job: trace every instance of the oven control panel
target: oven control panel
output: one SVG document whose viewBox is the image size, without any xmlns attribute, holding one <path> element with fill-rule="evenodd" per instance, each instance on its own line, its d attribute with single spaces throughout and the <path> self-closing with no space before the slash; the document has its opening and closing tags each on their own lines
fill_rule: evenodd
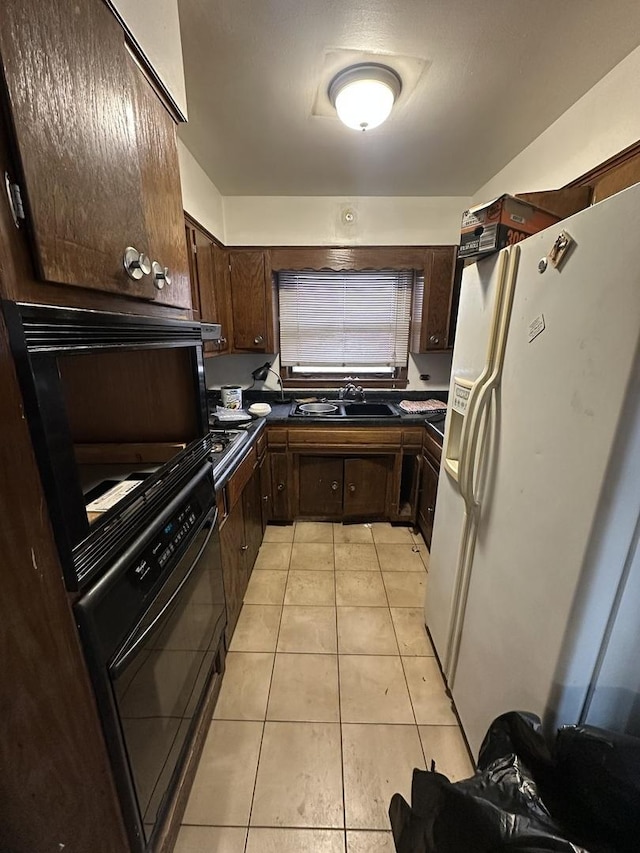
<svg viewBox="0 0 640 853">
<path fill-rule="evenodd" d="M 129 569 L 129 576 L 137 584 L 147 584 L 155 581 L 171 558 L 176 553 L 191 530 L 198 522 L 201 516 L 201 509 L 197 501 L 192 499 L 181 507 L 165 524 L 162 529 L 136 561 Z"/>
</svg>

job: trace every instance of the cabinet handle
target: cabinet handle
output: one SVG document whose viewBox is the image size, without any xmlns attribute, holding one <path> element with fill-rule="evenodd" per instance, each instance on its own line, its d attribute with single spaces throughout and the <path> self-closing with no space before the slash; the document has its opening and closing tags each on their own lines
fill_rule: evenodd
<svg viewBox="0 0 640 853">
<path fill-rule="evenodd" d="M 219 339 L 218 344 L 218 348 L 221 348 L 226 345 L 227 341 L 227 339 L 223 337 Z"/>
<path fill-rule="evenodd" d="M 428 515 L 433 515 L 435 511 L 435 508 L 433 507 L 428 507 L 427 510 L 426 509 Z"/>
<path fill-rule="evenodd" d="M 432 344 L 438 344 L 439 342 L 439 337 L 435 335 L 431 335 L 429 339 L 429 342 Z"/>
<path fill-rule="evenodd" d="M 279 482 L 277 486 L 277 490 L 281 492 L 285 489 L 285 485 L 283 482 Z"/>
<path fill-rule="evenodd" d="M 247 545 L 242 545 L 240 550 L 244 552 L 245 551 L 247 551 L 249 546 Z"/>
<path fill-rule="evenodd" d="M 339 484 L 337 481 L 333 481 L 331 485 L 331 488 L 334 492 L 338 490 Z"/>
<path fill-rule="evenodd" d="M 348 488 L 349 492 L 353 493 L 356 491 L 356 487 L 355 484 L 351 483 L 348 486 Z"/>
<path fill-rule="evenodd" d="M 130 246 L 125 249 L 123 260 L 124 269 L 129 277 L 134 280 L 140 280 L 144 275 L 148 275 L 151 271 L 151 264 L 148 257 L 144 253 L 138 252 L 134 247 Z"/>
<path fill-rule="evenodd" d="M 154 286 L 159 290 L 163 289 L 165 285 L 170 286 L 171 284 L 171 275 L 168 267 L 164 267 L 155 260 L 152 264 Z"/>
<path fill-rule="evenodd" d="M 264 502 L 268 502 L 269 501 L 269 497 L 268 495 L 264 495 L 262 498 L 262 499 Z"/>
<path fill-rule="evenodd" d="M 254 344 L 259 345 L 263 343 L 264 339 L 265 338 L 261 335 L 257 335 L 254 339 Z"/>
</svg>

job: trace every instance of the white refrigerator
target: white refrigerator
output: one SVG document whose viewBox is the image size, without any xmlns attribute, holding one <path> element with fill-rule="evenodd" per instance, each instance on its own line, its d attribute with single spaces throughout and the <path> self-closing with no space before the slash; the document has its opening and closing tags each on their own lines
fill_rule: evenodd
<svg viewBox="0 0 640 853">
<path fill-rule="evenodd" d="M 529 710 L 541 716 L 550 731 L 565 723 L 585 722 L 630 731 L 640 718 L 640 357 L 640 183 L 464 270 L 425 604 L 425 620 L 474 757 L 491 719 L 508 710 Z"/>
</svg>

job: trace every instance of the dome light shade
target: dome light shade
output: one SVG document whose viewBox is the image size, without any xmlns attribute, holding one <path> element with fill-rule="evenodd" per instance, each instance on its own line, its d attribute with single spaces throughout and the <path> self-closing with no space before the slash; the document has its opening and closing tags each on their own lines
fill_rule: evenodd
<svg viewBox="0 0 640 853">
<path fill-rule="evenodd" d="M 377 127 L 387 119 L 402 87 L 401 81 L 397 73 L 387 66 L 369 63 L 350 67 L 340 72 L 332 81 L 329 88 L 329 96 L 341 121 L 347 126 L 354 129 L 364 131 Z"/>
</svg>

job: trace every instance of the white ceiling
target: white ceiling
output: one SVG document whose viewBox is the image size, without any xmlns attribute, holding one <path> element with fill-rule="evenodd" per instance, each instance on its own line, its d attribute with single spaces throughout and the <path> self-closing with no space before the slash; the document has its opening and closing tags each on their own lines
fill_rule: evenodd
<svg viewBox="0 0 640 853">
<path fill-rule="evenodd" d="M 180 129 L 180 136 L 223 195 L 325 195 L 432 196 L 471 195 L 640 43 L 640 3 L 636 0 L 384 0 L 179 0 L 190 121 Z M 399 69 L 406 84 L 388 123 L 364 134 L 345 128 L 326 106 L 326 88 L 336 69 L 368 55 Z"/>
</svg>

